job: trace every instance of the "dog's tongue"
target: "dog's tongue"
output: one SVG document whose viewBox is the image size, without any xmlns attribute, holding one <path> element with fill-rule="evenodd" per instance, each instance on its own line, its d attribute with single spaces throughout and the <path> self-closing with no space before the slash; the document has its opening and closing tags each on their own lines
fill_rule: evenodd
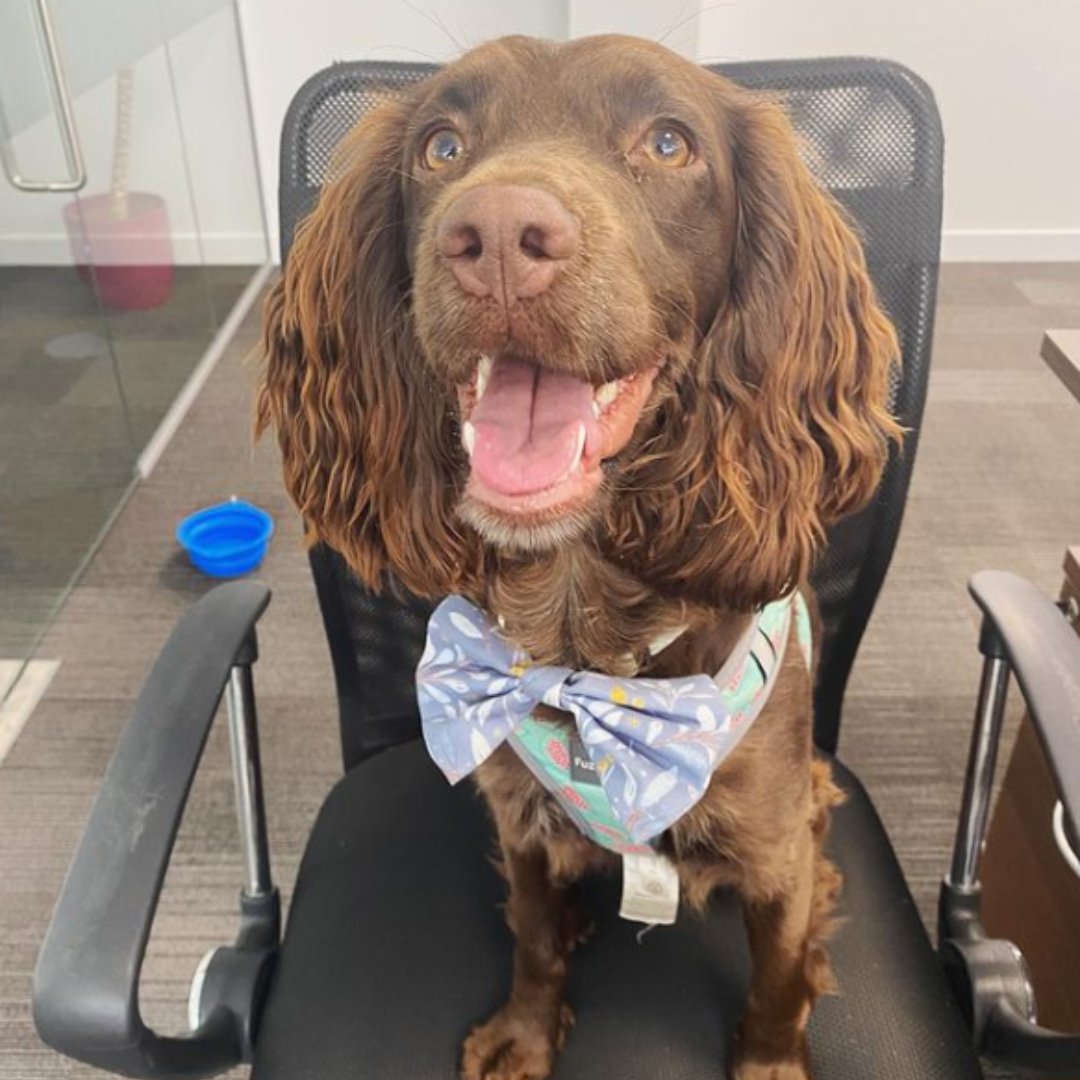
<svg viewBox="0 0 1080 1080">
<path fill-rule="evenodd" d="M 595 445 L 599 430 L 593 410 L 593 388 L 589 383 L 568 374 L 549 371 L 517 357 L 500 357 L 494 361 L 483 397 L 476 404 L 469 419 L 476 432 L 471 462 L 474 475 L 488 487 L 504 495 L 523 495 L 548 489 L 566 477 L 577 465 L 586 447 Z"/>
</svg>

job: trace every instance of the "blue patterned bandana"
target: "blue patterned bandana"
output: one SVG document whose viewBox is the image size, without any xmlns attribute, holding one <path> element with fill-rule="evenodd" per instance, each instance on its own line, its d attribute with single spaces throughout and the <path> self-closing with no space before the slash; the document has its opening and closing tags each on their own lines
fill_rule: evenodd
<svg viewBox="0 0 1080 1080">
<path fill-rule="evenodd" d="M 758 613 L 719 673 L 667 679 L 619 678 L 588 671 L 532 664 L 528 656 L 508 642 L 483 612 L 459 596 L 442 601 L 429 621 L 426 647 L 417 671 L 417 688 L 424 738 L 433 759 L 453 785 L 481 764 L 505 741 L 555 796 L 584 834 L 616 852 L 633 851 L 667 829 L 693 807 L 706 791 L 713 772 L 738 744 L 766 702 L 782 662 L 793 620 L 806 663 L 810 665 L 810 624 L 804 599 L 796 593 L 770 604 Z M 574 724 L 532 716 L 540 702 L 569 713 Z"/>
</svg>

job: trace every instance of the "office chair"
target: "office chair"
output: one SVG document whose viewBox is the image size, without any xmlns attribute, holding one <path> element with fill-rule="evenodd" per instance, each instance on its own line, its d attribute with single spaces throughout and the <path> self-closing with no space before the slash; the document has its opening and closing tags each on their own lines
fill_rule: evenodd
<svg viewBox="0 0 1080 1080">
<path fill-rule="evenodd" d="M 506 997 L 512 942 L 500 909 L 505 889 L 489 860 L 494 840 L 484 808 L 469 784 L 451 789 L 428 758 L 419 730 L 413 677 L 431 604 L 400 595 L 368 593 L 331 549 L 315 547 L 310 557 L 336 675 L 345 773 L 326 799 L 307 845 L 283 937 L 266 842 L 254 706 L 255 626 L 270 592 L 255 582 L 230 583 L 207 594 L 180 622 L 153 669 L 104 781 L 42 949 L 35 989 L 35 1019 L 44 1040 L 64 1053 L 123 1075 L 194 1078 L 250 1061 L 254 1080 L 426 1080 L 456 1077 L 461 1041 Z M 987 941 L 979 922 L 978 867 L 1007 680 L 1015 671 L 1056 776 L 1072 836 L 1080 819 L 1080 645 L 1055 605 L 1017 577 L 985 572 L 971 586 L 985 617 L 979 645 L 986 658 L 955 856 L 942 890 L 940 949 L 935 950 L 922 925 L 881 820 L 857 778 L 835 757 L 845 685 L 894 548 L 918 443 L 930 358 L 940 242 L 942 139 L 938 113 L 927 85 L 901 66 L 864 58 L 720 65 L 717 70 L 743 85 L 776 96 L 791 113 L 812 170 L 859 224 L 876 288 L 900 335 L 904 365 L 893 388 L 893 411 L 911 434 L 890 463 L 872 505 L 833 529 L 813 577 L 823 619 L 815 735 L 848 799 L 835 813 L 828 851 L 844 873 L 843 926 L 831 949 L 841 993 L 818 1002 L 809 1030 L 817 1080 L 972 1080 L 980 1076 L 979 1051 L 1060 1074 L 1080 1067 L 1080 1039 L 1039 1029 L 1022 959 L 1008 942 Z M 687 917 L 643 937 L 619 917 L 615 883 L 595 880 L 583 888 L 598 929 L 572 965 L 568 993 L 579 1018 L 554 1075 L 585 1080 L 703 1080 L 720 1076 L 748 982 L 748 952 L 736 902 L 721 895 L 702 919 Z M 145 1027 L 137 1006 L 140 967 L 173 840 L 221 693 L 227 700 L 246 865 L 239 937 L 204 960 L 192 989 L 192 1032 L 164 1038 Z M 282 258 L 327 176 L 334 147 L 368 107 L 432 72 L 432 65 L 363 62 L 332 65 L 298 91 L 283 126 L 280 197 Z"/>
</svg>

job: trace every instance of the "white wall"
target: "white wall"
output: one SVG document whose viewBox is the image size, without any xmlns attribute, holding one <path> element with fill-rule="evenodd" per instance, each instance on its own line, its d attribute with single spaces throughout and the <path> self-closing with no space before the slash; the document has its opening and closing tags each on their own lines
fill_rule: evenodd
<svg viewBox="0 0 1080 1080">
<path fill-rule="evenodd" d="M 702 0 L 698 58 L 721 60 L 848 54 L 876 55 L 904 62 L 933 87 L 943 116 L 946 139 L 944 257 L 960 260 L 1080 260 L 1080 2 L 1074 0 L 736 0 L 722 4 Z"/>
<path fill-rule="evenodd" d="M 75 118 L 89 179 L 80 197 L 106 193 L 110 186 L 116 119 L 116 66 L 134 61 L 135 77 L 128 190 L 153 192 L 165 198 L 174 255 L 177 262 L 260 264 L 266 260 L 266 240 L 233 12 L 218 0 L 185 0 L 184 11 L 193 16 L 182 26 L 162 26 L 154 17 L 142 40 L 113 40 L 108 22 L 83 25 L 85 12 L 71 2 L 53 5 L 57 34 L 72 90 Z M 0 178 L 0 264 L 67 264 L 72 260 L 62 212 L 72 195 L 19 193 Z M 53 177 L 65 172 L 53 109 L 48 106 L 44 68 L 39 62 L 20 72 L 0 69 L 0 93 L 7 116 L 21 119 L 11 140 L 20 168 L 33 177 Z M 0 59 L 33 46 L 38 33 L 27 25 L 18 40 L 0 40 Z M 168 49 L 152 45 L 168 34 Z M 144 0 L 122 0 L 138 7 Z"/>
<path fill-rule="evenodd" d="M 566 37 L 573 38 L 605 33 L 624 33 L 659 41 L 668 47 L 691 58 L 697 57 L 701 0 L 569 0 L 568 23 Z"/>
<path fill-rule="evenodd" d="M 448 61 L 467 47 L 504 34 L 521 33 L 550 38 L 565 38 L 568 0 L 532 0 L 520 4 L 502 0 L 363 0 L 239 0 L 261 172 L 275 256 L 277 251 L 276 199 L 277 195 L 277 157 L 281 123 L 292 95 L 309 76 L 333 61 L 363 59 Z"/>
<path fill-rule="evenodd" d="M 938 97 L 947 131 L 945 257 L 968 259 L 1080 259 L 1080 0 L 793 0 L 428 0 L 239 0 L 261 178 L 275 254 L 278 138 L 283 114 L 294 92 L 309 75 L 333 60 L 361 58 L 447 60 L 469 45 L 510 32 L 557 38 L 616 30 L 660 38 L 681 52 L 705 60 L 855 53 L 888 57 L 908 64 L 931 84 Z M 181 259 L 196 258 L 195 215 L 207 237 L 210 261 L 257 261 L 261 243 L 254 180 L 237 149 L 246 143 L 244 110 L 216 106 L 239 91 L 207 73 L 233 70 L 226 61 L 231 15 L 222 0 L 182 0 L 190 27 L 169 45 L 191 149 L 189 189 L 161 50 L 139 62 L 132 185 L 167 195 Z M 64 260 L 66 239 L 58 216 L 63 197 L 17 195 L 0 182 L 0 262 Z M 78 95 L 77 110 L 95 191 L 107 187 L 113 118 L 113 81 L 109 78 Z M 45 124 L 19 135 L 26 158 L 43 153 L 57 162 L 55 127 Z M 86 0 L 55 0 L 54 9 L 72 19 Z M 7 97 L 10 72 L 0 71 L 0 90 Z M 72 53 L 87 48 L 85 35 L 68 46 Z"/>
<path fill-rule="evenodd" d="M 162 0 L 159 4 L 142 0 L 49 0 L 49 11 L 59 43 L 69 90 L 75 97 L 101 82 L 123 65 L 133 63 L 153 50 L 162 42 L 230 8 L 230 0 Z M 4 91 L 4 116 L 11 129 L 17 133 L 52 110 L 47 93 L 43 93 L 44 52 L 41 46 L 41 31 L 30 2 L 0 2 L 0 38 L 3 69 L 0 84 Z"/>
<path fill-rule="evenodd" d="M 289 98 L 305 77 L 330 60 L 356 57 L 448 60 L 463 46 L 513 31 L 557 38 L 616 30 L 664 39 L 672 48 L 703 60 L 854 54 L 881 56 L 906 63 L 932 85 L 941 108 L 946 134 L 945 258 L 962 260 L 1080 260 L 1080 0 L 763 0 L 534 0 L 530 3 L 493 0 L 388 0 L 380 6 L 331 0 L 240 0 L 264 188 L 271 208 L 276 192 L 278 130 Z"/>
</svg>

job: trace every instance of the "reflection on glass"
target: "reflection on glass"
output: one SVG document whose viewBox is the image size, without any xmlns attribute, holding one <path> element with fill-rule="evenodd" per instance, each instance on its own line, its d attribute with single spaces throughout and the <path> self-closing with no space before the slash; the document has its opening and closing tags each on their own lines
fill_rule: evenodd
<svg viewBox="0 0 1080 1080">
<path fill-rule="evenodd" d="M 99 535 L 133 483 L 135 462 L 267 252 L 235 11 L 229 0 L 48 0 L 87 176 L 80 192 L 22 194 L 0 176 L 0 660 L 27 656 Z M 26 175 L 56 178 L 67 171 L 57 102 L 35 0 L 0 0 L 0 142 Z"/>
</svg>

